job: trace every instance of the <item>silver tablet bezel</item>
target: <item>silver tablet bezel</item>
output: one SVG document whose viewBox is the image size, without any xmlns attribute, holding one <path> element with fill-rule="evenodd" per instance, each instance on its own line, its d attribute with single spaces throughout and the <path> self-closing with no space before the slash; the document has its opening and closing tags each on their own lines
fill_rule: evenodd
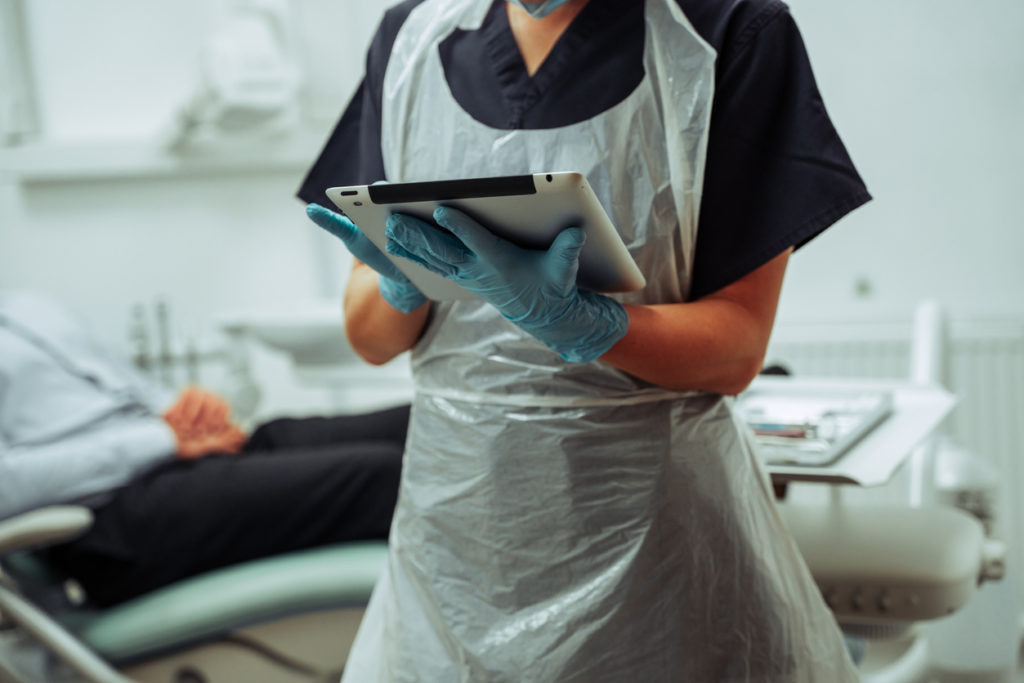
<svg viewBox="0 0 1024 683">
<path fill-rule="evenodd" d="M 645 286 L 645 279 L 583 174 L 572 172 L 553 172 L 528 175 L 407 183 L 397 183 L 335 187 L 327 189 L 327 197 L 428 297 L 435 300 L 473 299 L 474 295 L 457 284 L 406 259 L 387 254 L 385 228 L 387 217 L 395 212 L 412 214 L 424 219 L 437 228 L 432 219 L 433 210 L 442 205 L 455 207 L 469 214 L 496 234 L 520 246 L 538 249 L 547 248 L 559 232 L 568 227 L 582 227 L 588 236 L 580 256 L 579 285 L 583 288 L 606 293 L 637 291 Z"/>
</svg>

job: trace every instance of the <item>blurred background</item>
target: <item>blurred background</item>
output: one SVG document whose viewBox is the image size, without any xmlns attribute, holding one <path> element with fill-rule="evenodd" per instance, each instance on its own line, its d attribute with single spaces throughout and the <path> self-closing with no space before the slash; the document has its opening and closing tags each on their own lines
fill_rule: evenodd
<svg viewBox="0 0 1024 683">
<path fill-rule="evenodd" d="M 387 3 L 373 0 L 180 0 L 174 3 L 140 3 L 127 0 L 0 0 L 0 287 L 47 290 L 86 316 L 111 342 L 170 385 L 195 380 L 223 389 L 247 421 L 285 414 L 357 410 L 401 400 L 409 392 L 404 358 L 373 371 L 353 361 L 340 338 L 340 296 L 349 266 L 347 252 L 308 221 L 294 192 L 362 75 L 364 52 Z M 875 199 L 812 242 L 791 260 L 769 360 L 785 363 L 797 375 L 908 377 L 915 310 L 926 300 L 939 306 L 946 342 L 940 379 L 961 401 L 942 432 L 989 463 L 1000 480 L 999 530 L 1011 544 L 1011 567 L 1021 565 L 1024 512 L 1015 495 L 1024 485 L 1024 202 L 1024 48 L 1024 3 L 1014 0 L 967 3 L 950 0 L 792 0 L 828 110 Z"/>
</svg>

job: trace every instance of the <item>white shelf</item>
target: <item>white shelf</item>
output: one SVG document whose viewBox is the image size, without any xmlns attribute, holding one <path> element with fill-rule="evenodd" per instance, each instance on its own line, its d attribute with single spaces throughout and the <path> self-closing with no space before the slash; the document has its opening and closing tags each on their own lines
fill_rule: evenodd
<svg viewBox="0 0 1024 683">
<path fill-rule="evenodd" d="M 296 135 L 255 141 L 208 144 L 178 153 L 165 150 L 155 141 L 146 140 L 87 143 L 33 143 L 0 149 L 0 180 L 24 183 L 42 183 L 190 177 L 206 175 L 302 172 L 311 165 L 324 141 L 322 135 Z"/>
</svg>

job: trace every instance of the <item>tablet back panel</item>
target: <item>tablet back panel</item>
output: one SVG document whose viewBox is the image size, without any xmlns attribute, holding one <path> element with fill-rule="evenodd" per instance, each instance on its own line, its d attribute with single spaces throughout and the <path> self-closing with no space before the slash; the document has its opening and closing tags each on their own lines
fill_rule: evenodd
<svg viewBox="0 0 1024 683">
<path fill-rule="evenodd" d="M 385 223 L 391 213 L 413 214 L 441 231 L 431 217 L 435 208 L 444 205 L 460 209 L 503 238 L 524 248 L 547 249 L 560 231 L 570 227 L 582 227 L 588 236 L 580 256 L 579 286 L 601 292 L 625 292 L 644 288 L 645 280 L 583 174 L 565 172 L 490 178 L 329 188 L 326 195 L 386 254 Z M 429 299 L 452 300 L 474 298 L 472 294 L 458 285 L 404 258 L 387 255 L 397 266 Z"/>
</svg>

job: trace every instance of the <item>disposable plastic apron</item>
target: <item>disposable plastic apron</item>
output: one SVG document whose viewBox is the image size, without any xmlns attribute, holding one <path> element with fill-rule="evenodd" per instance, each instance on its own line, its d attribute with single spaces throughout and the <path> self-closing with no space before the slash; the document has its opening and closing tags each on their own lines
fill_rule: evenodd
<svg viewBox="0 0 1024 683">
<path fill-rule="evenodd" d="M 346 683 L 381 681 L 855 681 L 840 635 L 774 506 L 771 486 L 726 398 L 707 394 L 670 392 L 642 382 L 603 363 L 569 364 L 480 301 L 436 304 L 426 332 L 413 352 L 415 397 L 387 568 L 376 587 L 345 670 Z M 671 0 L 651 0 L 646 4 L 645 79 L 622 103 L 587 121 L 551 130 L 496 130 L 473 120 L 451 97 L 437 47 L 455 28 L 478 29 L 491 3 L 477 0 L 427 0 L 415 8 L 398 34 L 384 80 L 382 146 L 387 177 L 391 182 L 570 170 L 585 173 L 649 281 L 644 291 L 618 297 L 630 303 L 684 302 L 691 273 L 713 82 L 714 55 Z"/>
</svg>

